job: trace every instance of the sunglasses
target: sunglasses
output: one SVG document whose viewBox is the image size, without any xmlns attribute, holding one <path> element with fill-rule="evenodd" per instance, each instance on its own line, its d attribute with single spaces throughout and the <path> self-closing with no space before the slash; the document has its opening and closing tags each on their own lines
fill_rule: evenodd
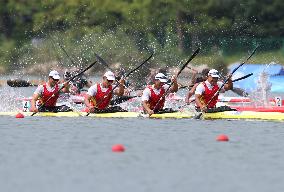
<svg viewBox="0 0 284 192">
<path fill-rule="evenodd" d="M 60 79 L 55 79 L 51 77 L 53 81 L 54 81 L 58 82 L 59 80 Z"/>
</svg>

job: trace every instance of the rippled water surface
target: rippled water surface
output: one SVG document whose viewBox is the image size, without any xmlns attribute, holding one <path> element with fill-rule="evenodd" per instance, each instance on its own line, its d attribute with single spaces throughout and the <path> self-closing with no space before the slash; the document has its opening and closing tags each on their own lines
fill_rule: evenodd
<svg viewBox="0 0 284 192">
<path fill-rule="evenodd" d="M 138 119 L 110 119 L 76 118 L 55 118 L 27 117 L 23 119 L 17 119 L 13 117 L 1 117 L 0 131 L 1 138 L 0 143 L 1 148 L 0 155 L 0 184 L 2 191 L 130 191 L 217 191 L 283 191 L 284 187 L 283 179 L 284 173 L 284 134 L 283 123 L 271 122 L 236 121 L 160 120 Z M 122 143 L 126 148 L 125 153 L 115 153 L 110 150 L 113 144 Z M 216 137 L 220 134 L 226 134 L 230 137 L 230 142 L 217 142 Z"/>
</svg>

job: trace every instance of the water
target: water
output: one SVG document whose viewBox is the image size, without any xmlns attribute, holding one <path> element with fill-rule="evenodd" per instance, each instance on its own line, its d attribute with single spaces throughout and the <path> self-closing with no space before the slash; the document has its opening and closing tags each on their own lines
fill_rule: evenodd
<svg viewBox="0 0 284 192">
<path fill-rule="evenodd" d="M 70 118 L 27 117 L 23 119 L 19 119 L 2 115 L 0 123 L 1 146 L 0 155 L 0 181 L 1 191 L 18 192 L 47 192 L 52 191 L 56 192 L 89 191 L 111 192 L 113 191 L 134 192 L 164 191 L 162 192 L 182 191 L 186 192 L 191 191 L 207 192 L 232 191 L 251 192 L 284 191 L 283 179 L 284 173 L 284 137 L 283 122 L 241 121 L 215 120 L 216 121 L 183 119 L 175 120 L 133 119 L 95 119 L 90 117 Z M 2 87 L 2 99 L 7 99 L 6 93 L 15 96 L 30 96 L 35 88 L 16 88 Z M 110 148 L 117 143 L 123 144 L 127 150 L 123 153 L 113 153 Z M 230 137 L 230 142 L 217 142 L 216 137 L 220 134 L 226 134 Z"/>
<path fill-rule="evenodd" d="M 283 180 L 284 172 L 284 145 L 283 138 L 284 134 L 283 123 L 271 122 L 235 121 L 161 120 L 137 119 L 110 119 L 76 118 L 55 118 L 27 117 L 23 119 L 16 119 L 12 117 L 1 117 L 0 132 L 1 137 L 0 144 L 1 148 L 0 155 L 0 184 L 2 191 L 132 191 L 224 191 L 282 191 L 284 187 Z M 127 150 L 123 153 L 112 153 L 111 146 L 118 143 L 124 144 Z M 216 137 L 220 134 L 226 134 L 230 137 L 230 142 L 216 142 Z"/>
</svg>

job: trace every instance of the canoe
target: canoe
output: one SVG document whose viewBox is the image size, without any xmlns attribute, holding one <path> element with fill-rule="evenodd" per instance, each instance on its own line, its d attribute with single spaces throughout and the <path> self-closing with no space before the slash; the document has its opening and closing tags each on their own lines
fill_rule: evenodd
<svg viewBox="0 0 284 192">
<path fill-rule="evenodd" d="M 226 112 L 206 113 L 204 115 L 204 119 L 234 119 L 253 120 L 257 120 L 278 121 L 284 121 L 284 113 L 276 112 L 264 112 L 242 111 L 224 111 Z M 89 118 L 88 117 L 95 118 L 144 118 L 149 116 L 142 114 L 138 112 L 123 112 L 107 113 L 91 114 L 87 117 L 86 116 L 87 112 L 60 112 L 56 113 L 48 112 L 39 112 L 34 116 L 43 117 L 82 117 Z M 169 118 L 174 119 L 179 119 L 184 118 L 189 119 L 194 117 L 196 113 L 188 111 L 189 112 L 162 113 L 164 114 L 154 114 L 149 118 L 165 119 Z M 15 116 L 18 112 L 0 112 L 0 116 Z M 32 112 L 22 112 L 26 116 L 31 116 Z"/>
<path fill-rule="evenodd" d="M 250 98 L 246 97 L 228 97 L 220 96 L 218 100 L 218 102 L 222 102 L 235 103 L 241 103 L 252 102 Z"/>
<path fill-rule="evenodd" d="M 92 113 L 88 115 L 88 117 L 103 118 L 132 118 L 143 117 L 147 117 L 149 116 L 145 114 L 141 114 L 140 112 L 116 112 L 112 113 Z M 87 113 L 85 112 L 59 112 L 55 113 L 51 112 L 39 112 L 34 115 L 34 116 L 47 117 L 83 117 L 87 115 Z M 153 118 L 192 118 L 195 114 L 191 112 L 175 112 L 173 113 L 154 114 L 150 117 Z M 17 116 L 15 115 L 19 112 L 0 112 L 0 116 Z M 31 116 L 32 112 L 23 112 L 21 113 L 25 115 L 23 116 Z"/>
<path fill-rule="evenodd" d="M 250 98 L 248 97 L 220 97 L 218 100 L 218 102 L 233 103 L 231 104 L 238 103 L 242 103 L 240 104 L 246 103 L 244 104 L 248 103 L 247 104 L 255 102 Z M 269 101 L 270 105 L 277 106 L 277 105 L 280 106 L 284 106 L 284 99 L 283 101 L 281 97 L 277 97 L 273 98 L 270 98 Z"/>
<path fill-rule="evenodd" d="M 278 121 L 284 121 L 284 113 L 276 112 L 263 112 L 245 111 L 226 111 L 224 112 L 210 113 L 206 113 L 204 119 L 238 119 L 255 120 L 259 120 Z"/>
</svg>

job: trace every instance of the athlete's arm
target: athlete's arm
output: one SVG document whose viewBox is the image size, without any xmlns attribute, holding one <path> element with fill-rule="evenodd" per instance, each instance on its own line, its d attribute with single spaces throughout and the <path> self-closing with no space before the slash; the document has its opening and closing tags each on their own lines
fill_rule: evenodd
<svg viewBox="0 0 284 192">
<path fill-rule="evenodd" d="M 232 90 L 233 88 L 233 83 L 231 78 L 232 76 L 230 73 L 229 78 L 228 82 L 224 85 L 224 87 L 225 91 Z"/>
<path fill-rule="evenodd" d="M 38 100 L 39 96 L 39 94 L 38 93 L 34 93 L 31 101 L 31 107 L 30 111 L 33 112 L 38 112 L 38 109 L 36 107 L 36 101 Z"/>
<path fill-rule="evenodd" d="M 196 86 L 195 95 L 195 102 L 197 107 L 198 107 L 203 111 L 207 110 L 206 109 L 206 104 L 202 102 L 201 101 L 202 94 L 204 94 L 205 89 L 202 83 L 199 83 L 197 87 Z"/>
<path fill-rule="evenodd" d="M 36 106 L 36 102 L 43 93 L 44 89 L 43 85 L 39 85 L 35 91 L 32 97 L 31 103 L 31 107 L 30 111 L 34 112 L 38 112 L 38 110 Z"/>
<path fill-rule="evenodd" d="M 92 105 L 90 101 L 92 100 L 94 96 L 92 95 L 96 95 L 97 91 L 97 84 L 96 84 L 92 86 L 88 89 L 88 91 L 84 100 L 84 102 L 86 106 L 89 110 L 89 112 L 93 112 L 95 108 L 96 107 Z"/>
<path fill-rule="evenodd" d="M 194 86 L 190 89 L 192 90 L 189 90 L 185 100 L 185 101 L 188 105 L 190 103 L 189 100 L 194 94 L 197 86 L 198 86 L 198 83 L 194 84 Z"/>
<path fill-rule="evenodd" d="M 67 93 L 71 92 L 70 91 L 69 87 L 70 89 L 70 84 L 68 82 L 64 82 L 62 85 L 63 87 L 62 92 Z"/>
<path fill-rule="evenodd" d="M 150 91 L 147 87 L 143 92 L 142 95 L 142 99 L 141 97 L 142 101 L 142 106 L 145 111 L 146 112 L 150 115 L 154 114 L 154 111 L 150 109 L 150 106 L 148 100 L 149 102 L 150 96 Z"/>
<path fill-rule="evenodd" d="M 121 96 L 124 94 L 124 86 L 125 80 L 123 79 L 122 78 L 119 82 L 119 84 L 118 89 L 115 89 L 114 92 L 116 95 Z"/>
<path fill-rule="evenodd" d="M 95 107 L 96 106 L 92 106 L 90 100 L 94 97 L 90 96 L 92 95 L 86 94 L 86 96 L 84 100 L 84 102 L 86 106 L 89 110 L 89 112 L 93 112 Z"/>
<path fill-rule="evenodd" d="M 173 92 L 171 93 L 176 92 L 178 91 L 178 85 L 176 76 L 173 76 L 171 80 L 172 80 L 173 84 L 170 89 L 170 92 Z"/>
<path fill-rule="evenodd" d="M 154 111 L 150 109 L 148 101 L 142 101 L 142 105 L 145 111 L 150 115 L 154 114 Z"/>
</svg>

